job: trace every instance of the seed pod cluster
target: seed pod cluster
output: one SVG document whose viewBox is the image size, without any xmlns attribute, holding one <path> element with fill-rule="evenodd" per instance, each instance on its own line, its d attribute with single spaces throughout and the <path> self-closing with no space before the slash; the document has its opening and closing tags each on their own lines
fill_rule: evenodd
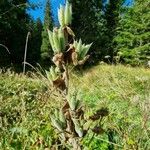
<svg viewBox="0 0 150 150">
<path fill-rule="evenodd" d="M 77 95 L 75 94 L 70 96 L 69 96 L 68 100 L 70 100 L 68 102 L 71 110 L 73 111 L 77 110 L 77 109 L 79 106 L 79 100 L 77 99 Z"/>
<path fill-rule="evenodd" d="M 61 109 L 59 112 L 56 108 L 55 111 L 52 115 L 51 113 L 50 119 L 51 118 L 52 125 L 61 132 L 62 132 L 66 129 L 67 125 L 67 123 L 64 115 Z"/>
<path fill-rule="evenodd" d="M 89 55 L 87 55 L 88 52 L 92 44 L 92 43 L 87 45 L 83 44 L 81 39 L 78 41 L 74 41 L 73 46 L 75 50 L 72 54 L 72 59 L 73 63 L 75 66 L 78 65 L 83 65 L 85 62 L 89 57 Z"/>
<path fill-rule="evenodd" d="M 69 72 L 69 65 L 72 64 L 75 66 L 84 64 L 89 57 L 87 54 L 92 44 L 92 43 L 87 45 L 83 43 L 81 39 L 77 41 L 73 32 L 69 25 L 71 24 L 72 18 L 72 6 L 67 1 L 65 6 L 60 5 L 60 7 L 58 10 L 58 19 L 60 24 L 60 28 L 55 28 L 51 32 L 48 28 L 48 33 L 49 39 L 52 49 L 54 53 L 52 60 L 56 67 L 57 68 L 51 67 L 49 71 L 46 71 L 46 76 L 51 82 L 55 89 L 59 91 L 59 94 L 62 94 L 62 103 L 65 102 L 60 109 L 54 108 L 50 116 L 52 126 L 56 129 L 55 131 L 57 132 L 60 139 L 61 144 L 68 144 L 70 148 L 75 149 L 78 147 L 81 149 L 81 142 L 88 133 L 92 131 L 97 134 L 103 133 L 101 126 L 101 122 L 103 118 L 108 115 L 108 110 L 104 108 L 97 110 L 93 115 L 86 119 L 85 112 L 81 103 L 81 98 L 78 91 L 70 91 L 69 80 L 70 79 Z M 94 124 L 94 129 L 93 127 Z"/>
<path fill-rule="evenodd" d="M 60 71 L 58 67 L 54 68 L 52 65 L 50 69 L 48 70 L 50 71 L 45 71 L 47 79 L 50 81 L 53 81 L 59 78 L 60 74 Z"/>
<path fill-rule="evenodd" d="M 78 56 L 78 60 L 83 60 L 87 54 L 92 44 L 92 43 L 87 45 L 83 44 L 81 39 L 78 41 L 74 41 L 73 45 L 75 49 L 76 53 L 77 51 Z"/>
</svg>

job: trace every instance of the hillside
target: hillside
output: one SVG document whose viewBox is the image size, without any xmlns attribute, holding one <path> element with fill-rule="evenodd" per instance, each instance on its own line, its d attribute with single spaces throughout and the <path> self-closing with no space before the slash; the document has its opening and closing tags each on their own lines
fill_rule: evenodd
<svg viewBox="0 0 150 150">
<path fill-rule="evenodd" d="M 82 73 L 76 73 L 72 74 L 71 87 L 73 86 L 77 87 L 82 94 L 82 100 L 86 106 L 90 108 L 94 113 L 95 108 L 107 107 L 109 110 L 109 115 L 105 120 L 105 134 L 94 139 L 89 145 L 85 142 L 84 144 L 90 149 L 105 150 L 112 144 L 113 148 L 117 150 L 128 149 L 137 149 L 144 150 L 150 148 L 150 124 L 149 120 L 150 108 L 150 70 L 143 68 L 135 68 L 127 67 L 120 65 L 116 66 L 100 65 Z M 6 73 L 0 74 L 0 149 L 45 149 L 50 147 L 57 138 L 51 127 L 49 114 L 52 107 L 55 102 L 55 97 L 58 101 L 60 96 L 56 97 L 46 79 L 35 74 L 30 77 L 8 71 Z M 109 133 L 112 133 L 113 138 L 111 144 L 109 141 Z"/>
</svg>

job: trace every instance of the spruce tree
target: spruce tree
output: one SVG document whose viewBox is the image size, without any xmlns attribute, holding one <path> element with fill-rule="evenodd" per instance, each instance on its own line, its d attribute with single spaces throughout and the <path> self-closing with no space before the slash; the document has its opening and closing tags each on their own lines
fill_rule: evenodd
<svg viewBox="0 0 150 150">
<path fill-rule="evenodd" d="M 114 39 L 117 35 L 117 29 L 119 25 L 120 16 L 121 12 L 121 9 L 123 5 L 124 0 L 109 0 L 108 3 L 106 3 L 104 11 L 104 25 L 103 23 L 105 30 L 103 33 L 102 44 L 103 42 L 102 53 L 102 57 L 105 58 L 105 56 L 108 61 L 108 58 L 111 63 L 113 60 L 113 58 L 116 54 L 115 49 L 116 45 L 114 41 Z"/>
<path fill-rule="evenodd" d="M 51 48 L 51 47 L 49 43 L 49 37 L 48 39 L 47 29 L 52 29 L 53 27 L 53 19 L 51 9 L 50 0 L 47 0 L 45 10 L 44 25 L 43 24 L 42 38 L 41 53 L 41 60 L 43 64 L 43 61 L 45 65 L 46 64 L 48 63 L 49 65 L 50 59 L 50 57 L 51 59 L 53 54 Z"/>
<path fill-rule="evenodd" d="M 128 10 L 125 15 L 123 15 L 121 20 L 120 22 L 120 26 L 119 33 L 115 40 L 116 40 L 117 44 L 117 49 L 119 53 L 121 56 L 122 60 L 126 62 L 127 63 L 134 65 L 138 65 L 146 63 L 150 60 L 150 15 L 149 16 L 150 8 L 150 2 L 146 0 L 136 0 L 133 6 L 128 8 Z"/>
<path fill-rule="evenodd" d="M 96 0 L 69 0 L 70 3 L 72 3 L 73 9 L 73 15 L 72 28 L 76 34 L 76 38 L 78 39 L 80 38 L 84 39 L 84 42 L 90 43 L 88 42 L 93 41 L 93 43 L 91 51 L 89 52 L 92 58 L 90 59 L 90 63 L 94 63 L 98 61 L 99 59 L 101 51 L 99 47 L 100 47 L 100 43 L 102 36 L 101 37 L 102 27 L 102 22 L 103 22 L 102 18 L 103 0 L 98 1 Z"/>
</svg>

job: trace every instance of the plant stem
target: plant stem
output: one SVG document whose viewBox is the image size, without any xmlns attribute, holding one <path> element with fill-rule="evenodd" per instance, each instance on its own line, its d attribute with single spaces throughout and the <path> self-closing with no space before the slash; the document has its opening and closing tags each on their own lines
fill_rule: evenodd
<svg viewBox="0 0 150 150">
<path fill-rule="evenodd" d="M 24 56 L 23 69 L 23 74 L 25 74 L 25 70 L 26 60 L 27 51 L 28 41 L 30 34 L 30 32 L 28 32 L 26 39 L 25 51 Z"/>
<path fill-rule="evenodd" d="M 69 85 L 69 75 L 68 66 L 67 66 L 63 64 L 63 67 L 65 71 L 64 74 L 65 72 L 65 77 L 66 91 L 66 97 L 68 95 Z"/>
</svg>

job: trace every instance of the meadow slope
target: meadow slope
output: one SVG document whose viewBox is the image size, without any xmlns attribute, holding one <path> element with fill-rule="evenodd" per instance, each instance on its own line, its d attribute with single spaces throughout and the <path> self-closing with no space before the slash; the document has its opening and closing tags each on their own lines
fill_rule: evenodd
<svg viewBox="0 0 150 150">
<path fill-rule="evenodd" d="M 109 134 L 111 133 L 113 138 L 111 145 L 114 149 L 119 150 L 133 149 L 145 150 L 150 147 L 150 121 L 149 123 L 150 115 L 150 69 L 126 67 L 121 65 L 116 66 L 100 65 L 80 73 L 72 73 L 71 86 L 72 89 L 74 87 L 82 93 L 81 98 L 85 105 L 94 112 L 97 108 L 106 107 L 109 109 L 109 115 L 104 123 L 105 130 L 105 134 L 99 136 L 92 141 L 88 147 L 88 149 L 107 150 L 110 145 Z M 5 72 L 7 73 L 0 73 L 0 149 L 18 149 L 16 150 L 25 149 L 42 149 L 49 148 L 54 143 L 57 138 L 57 135 L 55 135 L 51 126 L 49 114 L 51 109 L 59 98 L 54 96 L 48 82 L 44 77 L 40 77 L 35 74 L 31 77 L 25 76 L 21 74 L 17 74 L 10 71 Z M 85 146 L 88 145 L 85 141 Z"/>
</svg>

